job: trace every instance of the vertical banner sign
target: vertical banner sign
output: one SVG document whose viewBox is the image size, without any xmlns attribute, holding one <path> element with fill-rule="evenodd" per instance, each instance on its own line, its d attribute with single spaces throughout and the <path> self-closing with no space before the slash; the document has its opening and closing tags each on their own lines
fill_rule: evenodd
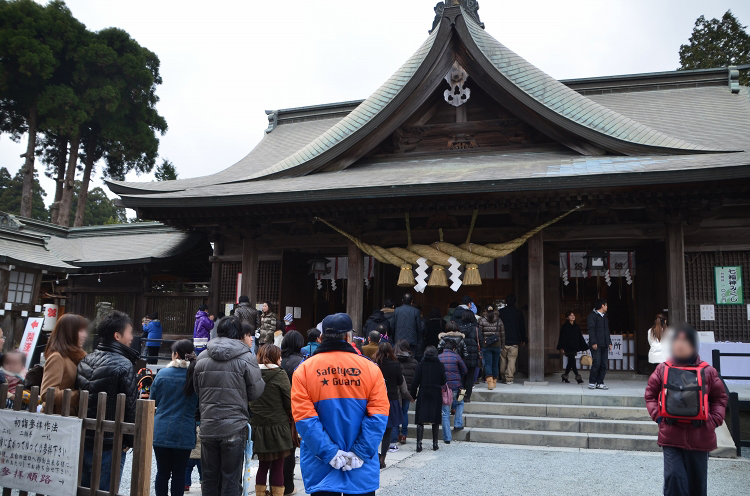
<svg viewBox="0 0 750 496">
<path fill-rule="evenodd" d="M 742 273 L 742 268 L 739 266 L 726 266 L 720 267 L 714 267 L 715 273 L 716 305 L 725 305 L 744 304 Z"/>
<path fill-rule="evenodd" d="M 43 325 L 44 317 L 33 317 L 28 319 L 24 333 L 21 341 L 20 350 L 26 357 L 25 367 L 28 369 L 30 367 L 33 353 L 39 338 Z"/>
<path fill-rule="evenodd" d="M 41 494 L 61 496 L 75 496 L 77 492 L 77 483 L 81 428 L 83 420 L 73 417 L 63 417 L 8 410 L 0 410 L 0 486 Z"/>
</svg>

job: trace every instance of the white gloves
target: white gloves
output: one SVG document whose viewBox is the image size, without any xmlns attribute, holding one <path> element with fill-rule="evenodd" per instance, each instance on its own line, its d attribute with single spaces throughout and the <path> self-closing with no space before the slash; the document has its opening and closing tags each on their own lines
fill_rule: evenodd
<svg viewBox="0 0 750 496">
<path fill-rule="evenodd" d="M 361 459 L 356 455 L 351 452 L 347 452 L 345 455 L 347 459 L 347 465 L 342 468 L 342 471 L 347 471 L 356 469 L 362 467 L 364 463 L 362 459 Z"/>
<path fill-rule="evenodd" d="M 341 451 L 343 450 L 338 450 L 337 454 L 334 457 L 329 463 L 334 469 L 339 470 L 346 466 L 348 461 L 347 456 L 347 452 Z"/>
<path fill-rule="evenodd" d="M 351 452 L 345 452 L 339 449 L 337 453 L 329 463 L 336 470 L 348 471 L 363 467 L 363 460 Z"/>
</svg>

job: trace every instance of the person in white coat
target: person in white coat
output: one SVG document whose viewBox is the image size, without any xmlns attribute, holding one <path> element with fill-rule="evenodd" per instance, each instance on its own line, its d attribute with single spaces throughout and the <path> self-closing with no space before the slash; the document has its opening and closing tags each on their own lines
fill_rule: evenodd
<svg viewBox="0 0 750 496">
<path fill-rule="evenodd" d="M 648 331 L 648 341 L 650 348 L 648 358 L 652 368 L 655 369 L 657 365 L 668 360 L 670 347 L 669 342 L 669 330 L 667 326 L 667 318 L 661 313 L 657 315 L 654 323 Z"/>
</svg>

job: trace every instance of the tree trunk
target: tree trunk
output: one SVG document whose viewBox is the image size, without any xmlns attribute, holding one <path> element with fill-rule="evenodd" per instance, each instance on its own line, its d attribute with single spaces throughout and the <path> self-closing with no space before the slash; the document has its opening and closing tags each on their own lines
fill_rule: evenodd
<svg viewBox="0 0 750 496">
<path fill-rule="evenodd" d="M 26 153 L 24 154 L 25 160 L 23 171 L 22 196 L 20 210 L 20 217 L 32 217 L 32 207 L 34 176 L 35 153 L 37 129 L 37 108 L 34 103 L 29 111 L 28 124 L 28 141 Z"/>
<path fill-rule="evenodd" d="M 87 144 L 85 167 L 78 198 L 77 208 L 74 223 L 74 227 L 79 227 L 83 226 L 88 192 L 94 161 L 94 156 L 96 140 L 96 134 L 92 133 Z"/>
<path fill-rule="evenodd" d="M 50 208 L 51 217 L 51 221 L 53 224 L 57 224 L 60 208 L 60 203 L 62 199 L 64 186 L 64 182 L 66 170 L 67 149 L 68 139 L 62 136 L 58 138 L 56 146 L 57 146 L 58 154 L 56 163 L 57 171 L 56 185 L 54 201 Z"/>
<path fill-rule="evenodd" d="M 58 225 L 65 227 L 70 227 L 70 215 L 74 185 L 75 176 L 78 154 L 79 143 L 80 139 L 79 136 L 73 136 L 71 140 L 68 164 L 62 198 L 60 204 L 58 219 Z"/>
</svg>

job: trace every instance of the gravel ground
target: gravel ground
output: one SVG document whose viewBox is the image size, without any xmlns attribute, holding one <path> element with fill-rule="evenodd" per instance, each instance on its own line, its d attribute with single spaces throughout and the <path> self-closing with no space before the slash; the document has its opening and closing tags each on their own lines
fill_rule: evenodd
<svg viewBox="0 0 750 496">
<path fill-rule="evenodd" d="M 428 449 L 419 454 L 414 452 L 414 444 L 412 440 L 397 453 L 387 455 L 388 468 L 382 472 L 379 496 L 405 496 L 430 494 L 430 496 L 453 496 L 457 494 L 532 496 L 540 495 L 573 496 L 598 492 L 593 489 L 591 471 L 593 466 L 597 472 L 595 478 L 597 487 L 606 488 L 607 495 L 661 495 L 662 475 L 661 453 L 651 453 L 513 446 L 489 444 L 455 442 L 450 445 L 440 444 L 440 450 L 434 452 Z M 750 476 L 750 450 L 744 449 L 742 460 L 709 459 L 709 495 L 745 494 Z M 120 494 L 129 494 L 130 457 L 129 456 L 120 490 Z M 200 494 L 197 470 L 193 470 L 193 487 L 187 496 L 196 496 Z M 152 487 L 156 470 L 155 461 L 152 467 Z M 294 474 L 300 479 L 299 466 Z"/>
</svg>

